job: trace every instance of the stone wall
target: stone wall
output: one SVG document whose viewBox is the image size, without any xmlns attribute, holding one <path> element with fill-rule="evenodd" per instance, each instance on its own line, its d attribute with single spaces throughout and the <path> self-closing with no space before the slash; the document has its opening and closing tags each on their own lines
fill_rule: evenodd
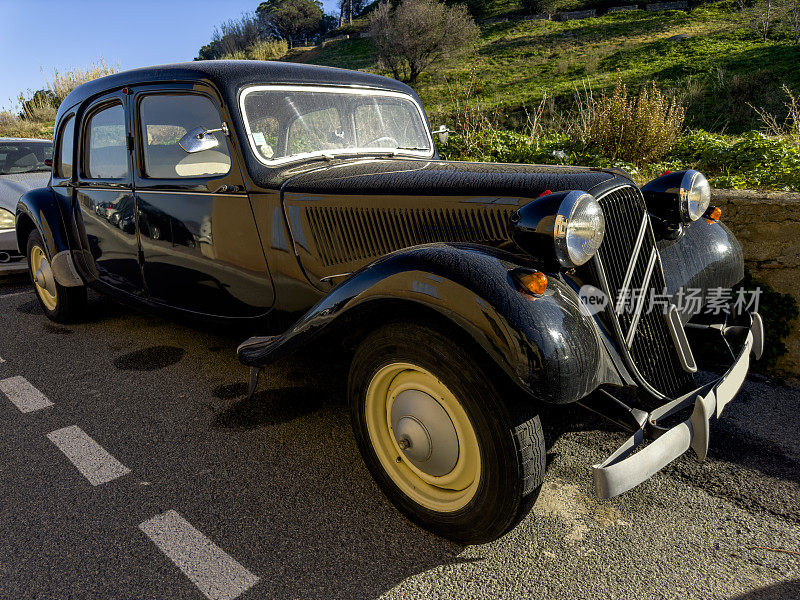
<svg viewBox="0 0 800 600">
<path fill-rule="evenodd" d="M 597 17 L 597 11 L 593 9 L 591 10 L 575 11 L 558 13 L 554 15 L 553 19 L 558 21 L 579 20 Z"/>
<path fill-rule="evenodd" d="M 742 244 L 746 263 L 754 277 L 768 284 L 777 291 L 792 295 L 800 305 L 800 193 L 724 190 L 714 190 L 712 203 L 723 210 L 722 220 L 735 234 Z M 777 368 L 782 371 L 795 375 L 800 375 L 800 319 L 796 319 L 792 325 L 791 335 L 784 341 L 789 352 L 780 359 Z"/>
<path fill-rule="evenodd" d="M 665 2 L 646 4 L 646 10 L 653 12 L 659 11 L 678 10 L 684 10 L 684 11 L 688 9 L 688 2 L 684 0 L 684 1 Z"/>
</svg>

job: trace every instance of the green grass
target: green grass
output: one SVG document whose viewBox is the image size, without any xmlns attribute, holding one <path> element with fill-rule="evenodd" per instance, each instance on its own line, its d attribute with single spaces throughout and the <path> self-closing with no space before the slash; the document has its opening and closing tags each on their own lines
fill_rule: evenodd
<svg viewBox="0 0 800 600">
<path fill-rule="evenodd" d="M 688 107 L 688 126 L 712 130 L 737 132 L 755 128 L 758 121 L 746 102 L 772 110 L 780 110 L 782 99 L 779 90 L 781 82 L 800 90 L 800 47 L 783 38 L 763 43 L 747 28 L 742 16 L 734 11 L 732 1 L 701 6 L 688 13 L 677 11 L 650 13 L 643 11 L 610 14 L 599 18 L 565 22 L 531 21 L 505 22 L 482 27 L 482 35 L 475 55 L 442 66 L 422 75 L 416 88 L 433 120 L 447 119 L 450 103 L 447 80 L 454 85 L 465 81 L 473 70 L 479 84 L 477 98 L 487 110 L 500 111 L 500 125 L 518 127 L 524 120 L 524 108 L 537 105 L 545 92 L 560 105 L 571 106 L 575 87 L 586 82 L 596 91 L 612 88 L 618 76 L 629 85 L 640 85 L 654 79 L 661 87 L 673 91 Z M 324 48 L 292 54 L 291 60 L 381 73 L 371 41 L 365 38 L 330 43 Z M 691 38 L 678 42 L 667 39 L 679 33 Z"/>
</svg>

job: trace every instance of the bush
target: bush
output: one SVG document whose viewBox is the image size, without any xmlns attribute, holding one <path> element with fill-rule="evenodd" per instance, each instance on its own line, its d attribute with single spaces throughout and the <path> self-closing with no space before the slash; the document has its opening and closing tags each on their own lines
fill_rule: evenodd
<svg viewBox="0 0 800 600">
<path fill-rule="evenodd" d="M 80 85 L 89 81 L 118 72 L 119 66 L 111 66 L 107 65 L 102 57 L 99 61 L 84 69 L 80 68 L 74 68 L 64 71 L 54 69 L 52 81 L 46 79 L 47 89 L 51 91 L 55 97 L 54 106 L 57 108 L 67 95 L 74 89 Z"/>
<path fill-rule="evenodd" d="M 675 147 L 671 156 L 681 164 L 696 168 L 712 176 L 711 183 L 716 187 L 736 189 L 763 188 L 800 191 L 800 149 L 789 138 L 769 136 L 759 132 L 749 132 L 741 136 L 728 136 L 700 131 L 696 131 L 682 138 Z"/>
<path fill-rule="evenodd" d="M 287 40 L 264 40 L 251 45 L 242 50 L 223 55 L 221 59 L 248 60 L 278 60 L 287 54 L 289 49 Z"/>
<path fill-rule="evenodd" d="M 627 86 L 619 79 L 610 96 L 604 93 L 597 98 L 588 87 L 578 93 L 578 112 L 577 116 L 578 134 L 586 146 L 613 160 L 621 159 L 641 166 L 664 157 L 678 140 L 684 123 L 685 110 L 676 100 L 668 98 L 659 91 L 654 82 L 643 88 L 637 96 L 628 93 Z"/>
<path fill-rule="evenodd" d="M 0 112 L 0 137 L 10 137 L 33 138 L 52 139 L 53 122 L 34 121 L 22 118 L 16 113 L 4 110 Z"/>
</svg>

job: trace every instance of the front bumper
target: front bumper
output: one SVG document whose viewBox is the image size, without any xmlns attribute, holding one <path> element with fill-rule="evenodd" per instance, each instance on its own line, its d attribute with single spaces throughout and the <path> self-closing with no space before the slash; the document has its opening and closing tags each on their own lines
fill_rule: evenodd
<svg viewBox="0 0 800 600">
<path fill-rule="evenodd" d="M 9 230 L 0 230 L 0 276 L 10 274 L 23 273 L 27 271 L 27 263 L 25 257 L 18 254 L 16 234 L 15 230 L 11 229 Z"/>
<path fill-rule="evenodd" d="M 612 498 L 640 484 L 691 448 L 700 460 L 705 460 L 709 444 L 709 426 L 711 418 L 719 418 L 724 408 L 737 394 L 743 383 L 749 368 L 751 353 L 758 361 L 763 351 L 764 342 L 763 323 L 758 313 L 752 313 L 743 348 L 730 367 L 722 377 L 654 410 L 640 419 L 640 429 L 617 450 L 602 463 L 593 466 L 594 481 L 597 495 L 602 498 Z M 660 424 L 693 406 L 691 416 L 679 424 L 666 428 Z M 641 449 L 648 434 L 657 438 Z M 728 327 L 722 334 L 741 328 Z"/>
</svg>

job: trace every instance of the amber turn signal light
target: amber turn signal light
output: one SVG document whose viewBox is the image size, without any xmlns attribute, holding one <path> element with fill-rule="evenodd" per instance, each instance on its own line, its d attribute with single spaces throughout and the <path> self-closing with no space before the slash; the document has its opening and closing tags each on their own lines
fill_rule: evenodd
<svg viewBox="0 0 800 600">
<path fill-rule="evenodd" d="M 523 274 L 518 277 L 520 282 L 526 290 L 534 294 L 539 295 L 543 294 L 546 290 L 548 285 L 548 278 L 543 272 L 536 272 Z"/>
<path fill-rule="evenodd" d="M 719 221 L 722 215 L 722 211 L 720 207 L 710 207 L 707 211 L 705 215 L 708 220 L 714 222 Z"/>
</svg>

